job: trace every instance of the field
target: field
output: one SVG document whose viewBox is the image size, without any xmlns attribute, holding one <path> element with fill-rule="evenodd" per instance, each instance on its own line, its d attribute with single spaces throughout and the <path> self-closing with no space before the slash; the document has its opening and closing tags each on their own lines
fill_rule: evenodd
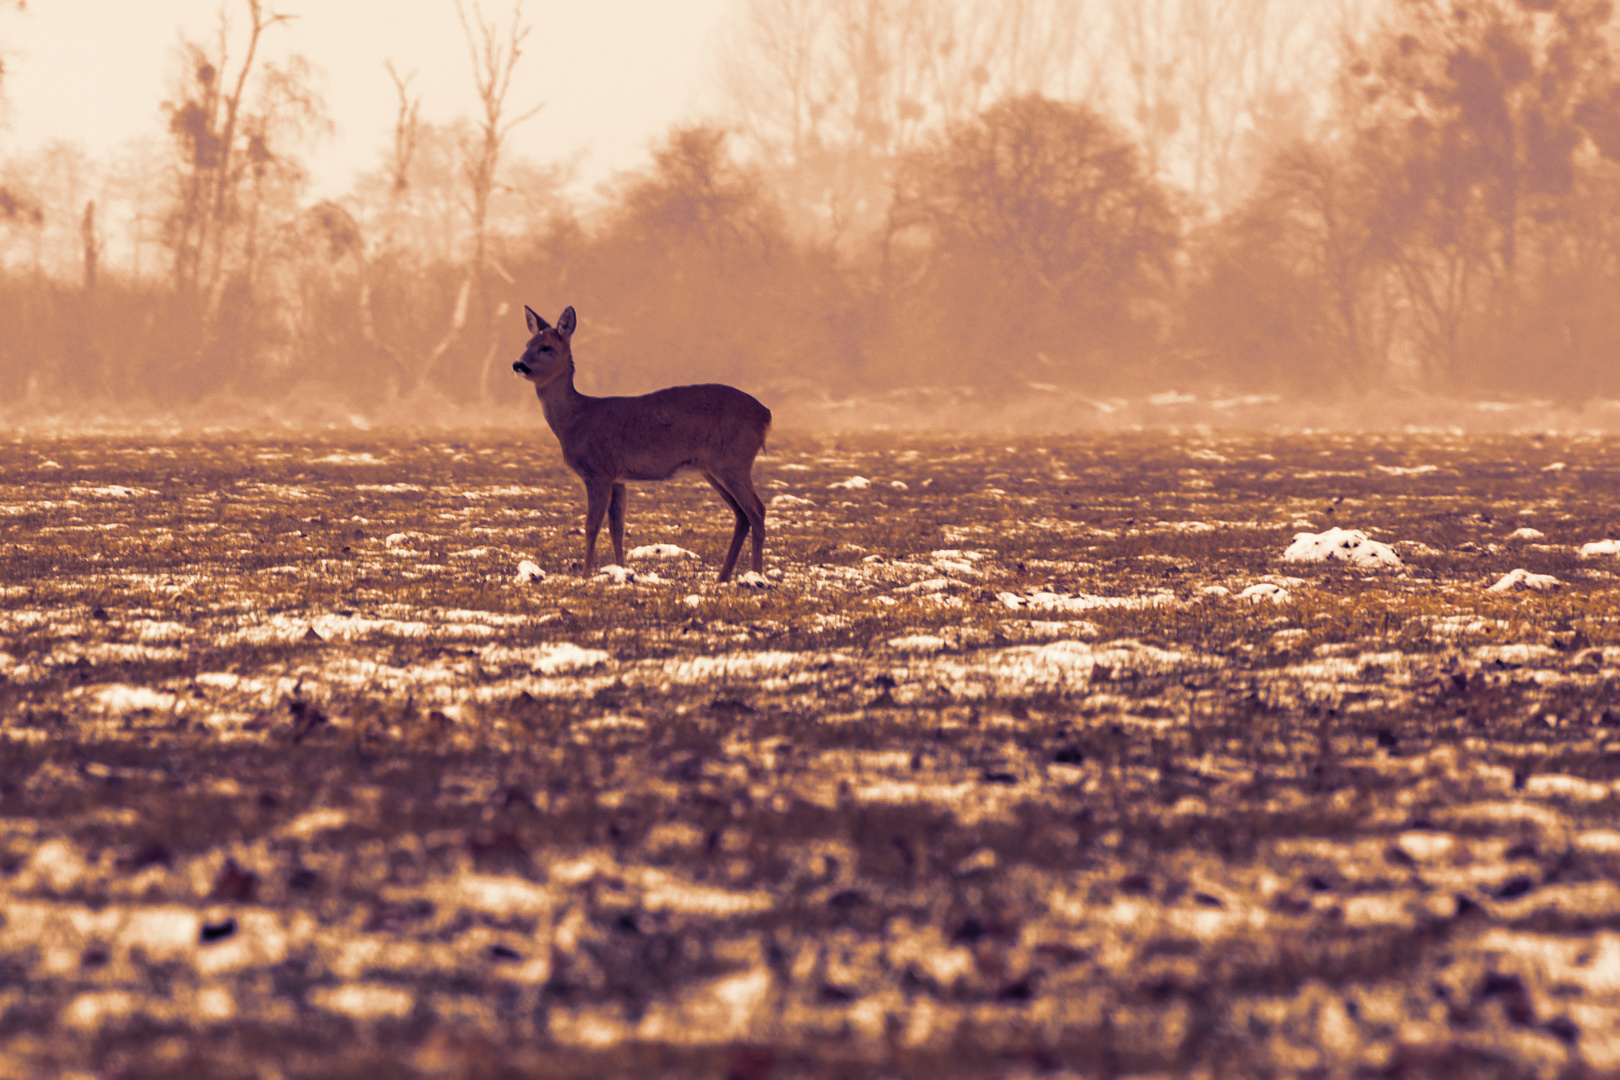
<svg viewBox="0 0 1620 1080">
<path fill-rule="evenodd" d="M 1115 435 L 1015 441 L 778 433 L 755 475 L 771 506 L 765 582 L 717 585 L 730 514 L 695 480 L 631 489 L 628 530 L 633 574 L 580 579 L 583 495 L 544 430 L 518 434 L 20 438 L 0 451 L 0 1077 L 579 1076 L 780 1078 L 854 1076 L 1587 1076 L 1620 1073 L 1620 556 L 1579 550 L 1620 533 L 1620 443 L 1571 437 Z M 1280 558 L 1295 533 L 1338 525 L 1393 545 L 1405 567 L 1376 573 Z M 1487 589 L 1516 568 L 1558 579 L 1548 591 Z"/>
</svg>

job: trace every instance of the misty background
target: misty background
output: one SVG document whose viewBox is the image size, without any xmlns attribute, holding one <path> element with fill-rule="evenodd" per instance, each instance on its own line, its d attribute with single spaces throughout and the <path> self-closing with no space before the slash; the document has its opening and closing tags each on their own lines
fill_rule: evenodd
<svg viewBox="0 0 1620 1080">
<path fill-rule="evenodd" d="M 221 23 L 172 50 L 158 136 L 105 156 L 68 142 L 24 148 L 0 122 L 0 415 L 8 419 L 496 423 L 534 421 L 532 390 L 511 375 L 528 302 L 549 319 L 575 304 L 580 389 L 633 394 L 676 383 L 727 381 L 766 401 L 782 423 L 997 422 L 1047 428 L 1139 420 L 1147 407 L 1241 417 L 1413 418 L 1413 402 L 1499 410 L 1533 402 L 1590 414 L 1620 396 L 1620 21 L 1606 0 L 732 0 L 709 63 L 713 108 L 662 133 L 641 163 L 582 193 L 572 147 L 549 158 L 519 152 L 519 135 L 546 106 L 541 5 L 465 4 L 436 64 L 457 69 L 480 103 L 465 117 L 437 122 L 403 62 L 375 69 L 397 102 L 393 127 L 373 132 L 374 163 L 339 194 L 313 195 L 309 162 L 332 131 L 319 70 L 300 56 L 294 6 L 223 0 Z M 0 0 L 0 59 L 27 42 L 29 11 L 16 0 Z M 62 76 L 84 103 L 96 94 L 94 72 Z"/>
</svg>

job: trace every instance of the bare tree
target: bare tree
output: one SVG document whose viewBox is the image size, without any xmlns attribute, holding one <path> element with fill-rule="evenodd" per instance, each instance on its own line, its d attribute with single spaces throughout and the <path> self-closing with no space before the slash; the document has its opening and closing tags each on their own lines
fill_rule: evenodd
<svg viewBox="0 0 1620 1080">
<path fill-rule="evenodd" d="M 384 65 L 395 87 L 398 104 L 391 152 L 388 163 L 391 190 L 402 194 L 409 186 L 410 167 L 415 156 L 420 129 L 420 96 L 412 97 L 408 93 L 409 84 L 415 77 L 415 71 L 402 79 L 390 60 Z"/>
<path fill-rule="evenodd" d="M 361 198 L 377 212 L 372 224 L 372 245 L 380 251 L 393 251 L 400 245 L 419 248 L 424 255 L 428 246 L 420 235 L 403 236 L 421 223 L 416 220 L 419 203 L 443 183 L 442 169 L 429 169 L 431 176 L 423 177 L 424 149 L 437 167 L 437 154 L 448 137 L 453 153 L 461 140 L 435 125 L 421 121 L 421 95 L 410 92 L 416 71 L 402 76 L 390 60 L 383 65 L 395 89 L 396 111 L 391 137 L 378 172 L 361 177 Z M 453 165 L 446 175 L 453 183 L 457 173 Z"/>
<path fill-rule="evenodd" d="M 1333 357 L 1338 364 L 1310 365 L 1310 380 L 1358 391 L 1395 378 L 1436 391 L 1577 390 L 1612 384 L 1616 271 L 1613 208 L 1620 176 L 1620 96 L 1613 5 L 1600 0 L 1393 0 L 1363 40 L 1347 42 L 1333 123 L 1274 153 L 1254 194 L 1209 233 L 1205 279 L 1188 297 L 1189 325 L 1228 360 L 1227 371 L 1280 383 L 1300 378 L 1299 355 Z"/>
<path fill-rule="evenodd" d="M 243 57 L 232 66 L 230 20 L 222 7 L 216 40 L 211 50 L 184 39 L 181 50 L 186 72 L 174 98 L 165 104 L 171 132 L 180 155 L 176 176 L 175 205 L 169 219 L 167 236 L 177 291 L 195 298 L 206 315 L 215 312 L 230 274 L 252 274 L 266 198 L 302 178 L 302 168 L 282 148 L 324 124 L 321 99 L 310 89 L 313 79 L 308 63 L 296 55 L 283 65 L 257 65 L 264 33 L 293 17 L 267 12 L 261 0 L 245 0 L 249 21 Z"/>
<path fill-rule="evenodd" d="M 153 269 L 147 257 L 147 248 L 157 249 L 156 262 L 172 273 L 172 254 L 166 246 L 168 223 L 173 201 L 173 167 L 169 149 L 155 140 L 142 140 L 132 144 L 109 163 L 103 175 L 102 220 L 114 224 L 118 241 L 114 247 L 128 251 L 127 265 L 120 259 L 120 270 L 126 270 L 134 279 L 140 279 Z"/>
<path fill-rule="evenodd" d="M 990 102 L 1009 95 L 1042 91 L 1066 95 L 1083 91 L 1080 62 L 1087 43 L 1086 0 L 1009 0 L 995 5 L 982 0 L 749 0 L 740 7 L 722 63 L 721 78 L 746 142 L 802 216 L 814 221 L 818 240 L 867 236 L 881 230 L 896 162 L 929 132 L 970 118 Z"/>
<path fill-rule="evenodd" d="M 216 43 L 212 54 L 194 42 L 184 41 L 182 47 L 190 74 L 190 83 L 182 87 L 178 100 L 167 103 L 170 130 L 180 144 L 186 160 L 182 163 L 180 203 L 172 227 L 171 243 L 175 259 L 176 284 L 185 292 L 198 289 L 224 261 L 220 233 L 228 201 L 236 194 L 232 165 L 243 150 L 236 145 L 236 131 L 247 83 L 265 29 L 288 20 L 292 16 L 267 14 L 259 0 L 247 0 L 250 24 L 246 54 L 238 65 L 233 88 L 227 90 L 230 37 L 229 19 L 223 6 L 220 11 Z"/>
<path fill-rule="evenodd" d="M 35 217 L 38 209 L 27 196 L 4 183 L 0 183 L 0 225 L 12 225 L 22 222 L 40 223 Z M 0 50 L 0 130 L 5 126 L 5 113 L 6 101 L 4 90 L 7 71 L 4 50 Z M 9 9 L 21 12 L 25 9 L 25 0 L 0 0 L 0 14 Z"/>
<path fill-rule="evenodd" d="M 411 176 L 421 134 L 420 111 L 421 98 L 409 94 L 409 85 L 417 73 L 401 76 L 390 59 L 383 64 L 395 88 L 397 108 L 392 141 L 385 164 L 387 209 L 378 249 L 393 257 L 398 241 L 396 232 L 402 217 L 402 204 L 413 194 Z M 395 349 L 382 340 L 373 309 L 375 271 L 362 246 L 357 248 L 357 256 L 362 265 L 357 303 L 358 324 L 361 336 L 376 356 L 383 359 L 388 374 L 386 396 L 395 400 L 405 389 L 404 368 Z M 438 348 L 441 354 L 453 338 L 453 329 Z M 439 354 L 432 354 L 428 364 L 436 362 Z"/>
<path fill-rule="evenodd" d="M 96 223 L 96 201 L 92 199 L 86 202 L 80 226 L 80 234 L 83 258 L 83 290 L 88 295 L 95 291 L 97 284 L 99 258 L 102 246 Z"/>
<path fill-rule="evenodd" d="M 510 26 L 503 31 L 483 15 L 480 5 L 474 0 L 471 20 L 462 1 L 457 0 L 457 10 L 471 55 L 475 85 L 480 99 L 481 115 L 475 123 L 476 138 L 463 147 L 463 168 L 469 192 L 473 239 L 473 254 L 463 292 L 474 287 L 482 313 L 488 345 L 480 371 L 479 398 L 487 398 L 497 345 L 493 326 L 508 307 L 495 305 L 490 294 L 488 272 L 492 266 L 488 248 L 488 223 L 489 207 L 506 138 L 514 128 L 538 113 L 545 105 L 537 104 L 515 116 L 507 117 L 507 98 L 514 72 L 530 29 L 523 21 L 521 0 L 514 4 Z M 457 303 L 458 321 L 465 318 L 465 295 Z"/>
<path fill-rule="evenodd" d="M 487 396 L 499 340 L 494 328 L 508 306 L 495 302 L 490 274 L 509 278 L 491 250 L 491 211 L 509 133 L 543 109 L 543 102 L 511 116 L 508 104 L 512 80 L 531 28 L 524 22 L 521 0 L 513 5 L 510 22 L 504 27 L 486 16 L 476 0 L 469 5 L 457 0 L 456 8 L 468 48 L 480 108 L 477 120 L 444 127 L 420 122 L 420 98 L 412 96 L 408 87 L 415 74 L 403 76 L 390 64 L 386 66 L 396 91 L 397 106 L 392 145 L 385 165 L 388 209 L 383 245 L 393 248 L 395 229 L 414 228 L 423 249 L 439 248 L 470 236 L 471 253 L 447 255 L 461 266 L 448 320 L 433 345 L 409 365 L 411 388 L 418 393 L 426 386 L 443 358 L 466 337 L 470 319 L 480 334 L 479 396 Z M 453 140 L 457 159 L 453 173 L 442 170 L 446 140 Z M 378 342 L 367 314 L 367 340 L 393 354 Z M 417 182 L 424 169 L 429 175 L 425 184 Z M 405 256 L 403 248 L 392 255 Z M 369 305 L 369 285 L 364 299 Z"/>
<path fill-rule="evenodd" d="M 0 0 L 0 13 L 10 10 L 21 12 L 26 10 L 26 0 Z M 3 92 L 6 69 L 4 54 L 0 51 L 0 92 Z M 0 96 L 0 105 L 5 100 Z"/>
<path fill-rule="evenodd" d="M 13 269 L 26 268 L 39 278 L 54 277 L 66 280 L 76 276 L 80 261 L 79 226 L 85 200 L 99 196 L 99 166 L 80 145 L 56 140 L 6 161 L 0 171 L 0 264 Z"/>
<path fill-rule="evenodd" d="M 1579 174 L 1590 159 L 1620 160 L 1620 82 L 1615 78 L 1614 11 L 1608 0 L 1453 0 L 1397 0 L 1385 21 L 1349 65 L 1344 117 L 1356 134 L 1359 158 L 1378 165 L 1370 174 L 1377 187 L 1372 225 L 1388 270 L 1400 281 L 1412 338 L 1425 373 L 1440 386 L 1467 380 L 1466 365 L 1499 336 L 1498 326 L 1515 319 L 1524 291 L 1538 273 L 1540 256 L 1528 242 L 1553 245 L 1577 195 Z"/>
<path fill-rule="evenodd" d="M 1235 204 L 1257 177 L 1262 156 L 1254 144 L 1274 138 L 1280 127 L 1297 128 L 1327 96 L 1338 36 L 1372 0 L 1335 0 L 1307 5 L 1279 0 L 743 0 L 721 61 L 722 84 L 746 141 L 791 199 L 835 238 L 880 224 L 894 163 L 927 133 L 964 121 L 996 101 L 1027 94 L 1112 105 L 1144 147 L 1150 169 L 1217 209 Z"/>
<path fill-rule="evenodd" d="M 1338 10 L 1267 0 L 1111 0 L 1112 38 L 1119 46 L 1106 81 L 1112 91 L 1123 96 L 1121 112 L 1133 122 L 1151 167 L 1214 208 L 1231 207 L 1257 178 L 1258 154 L 1244 154 L 1244 140 L 1287 138 L 1303 131 L 1277 131 L 1280 122 L 1296 124 L 1310 102 L 1325 96 L 1338 34 L 1358 0 L 1340 0 Z"/>
<path fill-rule="evenodd" d="M 1175 79 L 1183 64 L 1183 53 L 1188 43 L 1180 28 L 1181 0 L 1115 0 L 1112 9 L 1114 34 L 1126 66 L 1125 85 L 1129 87 L 1131 107 L 1125 110 L 1137 125 L 1151 171 L 1161 172 L 1166 144 L 1181 128 L 1181 113 Z"/>
<path fill-rule="evenodd" d="M 235 33 L 225 6 L 220 9 L 217 34 L 209 47 L 181 38 L 182 66 L 173 96 L 165 104 L 174 161 L 163 241 L 170 258 L 175 338 L 185 346 L 167 351 L 158 380 L 191 396 L 231 387 L 258 393 L 264 379 L 277 377 L 286 355 L 268 335 L 279 317 L 275 304 L 265 303 L 276 284 L 263 265 L 280 227 L 298 215 L 298 196 L 307 176 L 297 151 L 305 139 L 327 127 L 322 100 L 313 89 L 314 73 L 306 60 L 296 54 L 276 63 L 262 58 L 266 33 L 292 19 L 268 10 L 263 0 L 243 0 L 248 25 Z"/>
<path fill-rule="evenodd" d="M 46 220 L 45 210 L 38 200 L 20 186 L 13 183 L 0 182 L 0 240 L 12 239 L 14 231 L 21 229 L 34 238 L 36 245 Z M 0 245 L 0 258 L 7 254 L 6 247 Z"/>
</svg>

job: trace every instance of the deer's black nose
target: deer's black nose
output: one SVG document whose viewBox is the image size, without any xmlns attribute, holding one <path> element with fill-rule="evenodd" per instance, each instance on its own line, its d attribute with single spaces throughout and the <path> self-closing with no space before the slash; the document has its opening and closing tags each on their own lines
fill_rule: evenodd
<svg viewBox="0 0 1620 1080">
<path fill-rule="evenodd" d="M 527 374 L 531 373 L 529 367 L 521 361 L 513 362 L 513 370 L 521 374 Z"/>
</svg>

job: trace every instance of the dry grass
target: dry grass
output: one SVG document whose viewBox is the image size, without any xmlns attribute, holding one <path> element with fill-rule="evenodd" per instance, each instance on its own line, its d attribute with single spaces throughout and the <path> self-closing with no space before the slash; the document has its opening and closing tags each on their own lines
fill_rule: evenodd
<svg viewBox="0 0 1620 1080">
<path fill-rule="evenodd" d="M 773 503 L 766 590 L 714 584 L 731 523 L 707 489 L 687 482 L 632 490 L 629 544 L 678 543 L 698 560 L 636 560 L 637 584 L 577 579 L 582 498 L 546 440 L 526 437 L 22 441 L 0 448 L 0 869 L 8 920 L 0 930 L 0 1072 L 8 1074 L 283 1075 L 994 1075 L 1119 1073 L 1553 1075 L 1620 1068 L 1620 891 L 1614 891 L 1618 578 L 1577 546 L 1617 533 L 1615 447 L 1595 440 L 1131 435 L 1015 443 L 786 436 L 756 470 Z M 1402 546 L 1409 570 L 1393 576 L 1279 561 L 1299 523 L 1361 528 Z M 1497 595 L 1482 588 L 1516 567 L 1561 578 L 1560 592 Z M 1268 580 L 1288 590 L 1281 603 L 1224 596 Z M 538 584 L 512 580 L 522 558 L 551 572 Z"/>
</svg>

